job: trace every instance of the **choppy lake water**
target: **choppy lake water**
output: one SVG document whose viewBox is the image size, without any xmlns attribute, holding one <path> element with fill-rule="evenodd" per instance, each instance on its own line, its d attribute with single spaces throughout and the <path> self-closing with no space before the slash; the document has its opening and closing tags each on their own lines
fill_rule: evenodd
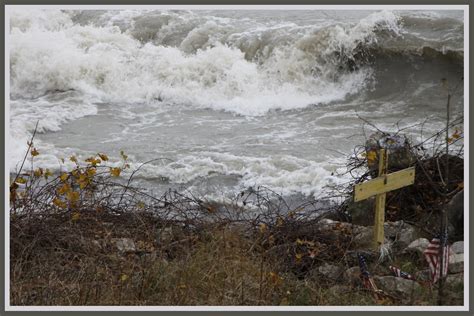
<svg viewBox="0 0 474 316">
<path fill-rule="evenodd" d="M 34 164 L 56 170 L 60 167 L 59 158 L 74 155 L 85 158 L 98 152 L 106 153 L 118 162 L 120 149 L 128 154 L 133 168 L 148 160 L 161 157 L 166 158 L 146 165 L 136 176 L 158 190 L 173 186 L 216 196 L 232 193 L 251 186 L 263 185 L 284 195 L 295 194 L 317 196 L 325 186 L 346 182 L 348 177 L 338 175 L 355 146 L 364 142 L 362 117 L 387 130 L 426 121 L 423 127 L 417 126 L 406 131 L 415 142 L 443 128 L 445 117 L 446 93 L 441 84 L 442 77 L 453 87 L 463 76 L 463 11 L 348 11 L 298 10 L 290 11 L 260 10 L 256 11 L 120 10 L 95 11 L 14 9 L 10 13 L 10 165 L 13 172 L 23 156 L 37 120 L 40 128 L 35 143 L 40 153 Z M 464 102 L 462 84 L 452 98 L 453 117 L 462 115 Z"/>
</svg>

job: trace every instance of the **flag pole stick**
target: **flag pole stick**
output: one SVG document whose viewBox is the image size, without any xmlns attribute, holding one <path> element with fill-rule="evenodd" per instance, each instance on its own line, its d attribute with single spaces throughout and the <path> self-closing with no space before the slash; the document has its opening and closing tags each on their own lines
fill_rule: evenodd
<svg viewBox="0 0 474 316">
<path fill-rule="evenodd" d="M 443 305 L 444 290 L 445 280 L 444 272 L 445 258 L 444 253 L 447 240 L 447 210 L 448 198 L 449 170 L 449 132 L 450 110 L 450 101 L 451 95 L 448 90 L 447 104 L 446 107 L 446 142 L 445 165 L 445 184 L 444 197 L 445 203 L 444 207 L 442 211 L 440 244 L 439 255 L 440 260 L 439 263 L 440 275 L 438 291 L 438 305 Z"/>
</svg>

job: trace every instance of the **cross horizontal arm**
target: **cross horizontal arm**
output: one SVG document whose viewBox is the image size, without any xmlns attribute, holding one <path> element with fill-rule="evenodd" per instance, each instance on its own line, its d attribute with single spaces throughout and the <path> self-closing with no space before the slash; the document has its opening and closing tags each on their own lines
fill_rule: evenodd
<svg viewBox="0 0 474 316">
<path fill-rule="evenodd" d="M 415 167 L 405 169 L 389 174 L 384 175 L 360 184 L 356 184 L 354 188 L 354 201 L 357 202 L 379 194 L 385 193 L 391 191 L 407 186 L 414 184 L 415 174 Z"/>
</svg>

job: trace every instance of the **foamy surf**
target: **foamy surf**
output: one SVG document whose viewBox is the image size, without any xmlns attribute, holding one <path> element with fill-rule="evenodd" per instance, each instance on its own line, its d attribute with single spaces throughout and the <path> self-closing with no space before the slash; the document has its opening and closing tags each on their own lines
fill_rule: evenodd
<svg viewBox="0 0 474 316">
<path fill-rule="evenodd" d="M 438 80 L 445 77 L 454 82 L 462 66 L 463 18 L 454 12 L 376 11 L 369 12 L 305 11 L 276 12 L 268 11 L 201 11 L 117 10 L 101 11 L 11 10 L 9 41 L 10 53 L 10 165 L 13 172 L 23 156 L 37 120 L 40 128 L 35 143 L 41 150 L 35 165 L 56 169 L 60 168 L 59 158 L 74 155 L 84 158 L 91 154 L 106 151 L 110 156 L 122 149 L 128 152 L 134 167 L 147 160 L 163 156 L 174 161 L 146 166 L 140 177 L 152 181 L 191 186 L 195 189 L 207 179 L 222 179 L 223 190 L 235 191 L 250 186 L 263 185 L 283 194 L 318 194 L 326 186 L 345 182 L 348 178 L 334 176 L 342 167 L 341 154 L 350 155 L 351 148 L 362 141 L 360 114 L 379 120 L 380 126 L 389 127 L 402 118 L 409 124 L 426 117 L 433 118 L 424 126 L 427 131 L 436 130 L 444 103 Z M 453 102 L 456 109 L 463 109 L 462 96 Z"/>
</svg>

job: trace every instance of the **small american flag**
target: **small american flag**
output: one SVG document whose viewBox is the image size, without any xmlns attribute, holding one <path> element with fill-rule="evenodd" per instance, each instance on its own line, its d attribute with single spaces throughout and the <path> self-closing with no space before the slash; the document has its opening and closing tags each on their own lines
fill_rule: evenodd
<svg viewBox="0 0 474 316">
<path fill-rule="evenodd" d="M 359 253 L 358 254 L 358 258 L 360 270 L 361 272 L 360 277 L 363 283 L 364 287 L 371 291 L 374 298 L 377 302 L 379 302 L 383 301 L 386 297 L 387 296 L 382 290 L 378 289 L 368 269 L 366 261 L 363 255 Z"/>
<path fill-rule="evenodd" d="M 363 255 L 359 253 L 358 256 L 359 265 L 361 274 L 360 273 L 360 277 L 363 283 L 364 287 L 365 287 L 370 290 L 376 291 L 378 290 L 373 281 L 367 266 L 366 260 Z"/>
<path fill-rule="evenodd" d="M 411 280 L 416 281 L 416 278 L 409 274 L 410 273 L 405 272 L 394 266 L 389 266 L 389 268 L 396 277 L 399 277 Z"/>
<path fill-rule="evenodd" d="M 442 236 L 433 238 L 424 252 L 425 259 L 427 260 L 431 273 L 431 278 L 433 284 L 437 282 L 440 278 L 441 262 L 440 252 L 443 258 L 442 277 L 446 276 L 448 271 L 449 259 L 449 246 L 447 243 L 447 234 L 446 232 L 440 235 Z M 443 249 L 440 251 L 441 245 L 444 245 Z"/>
</svg>

